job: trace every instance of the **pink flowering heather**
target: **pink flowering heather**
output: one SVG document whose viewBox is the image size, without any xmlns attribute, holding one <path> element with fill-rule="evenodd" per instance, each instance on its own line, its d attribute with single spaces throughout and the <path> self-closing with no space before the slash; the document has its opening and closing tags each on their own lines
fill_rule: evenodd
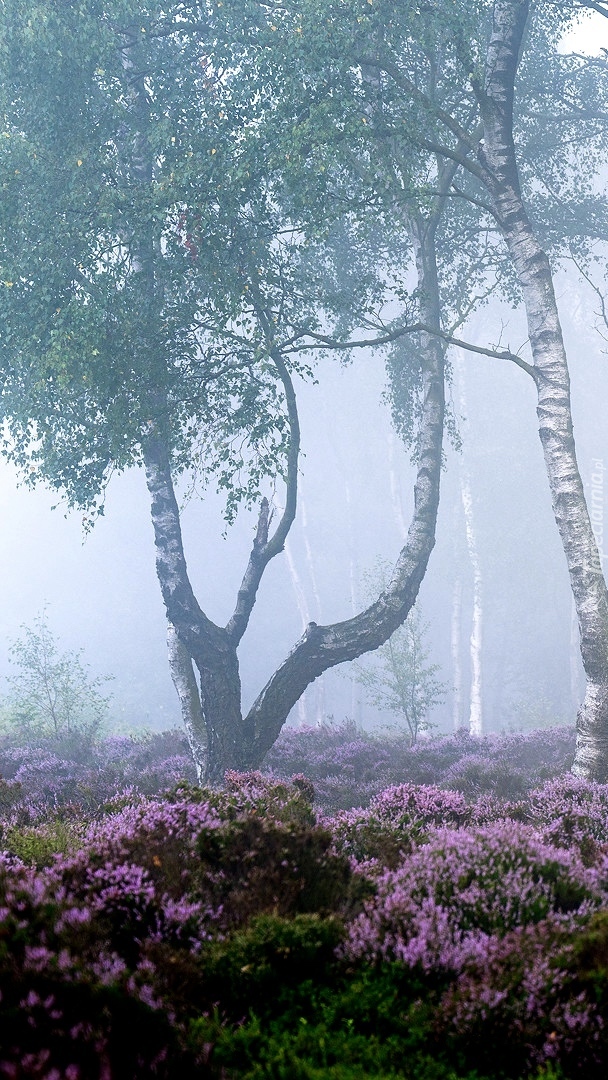
<svg viewBox="0 0 608 1080">
<path fill-rule="evenodd" d="M 447 825 L 461 826 L 467 823 L 471 815 L 470 808 L 462 794 L 427 785 L 402 784 L 387 788 L 372 799 L 368 809 L 341 811 L 324 820 L 333 833 L 336 849 L 358 861 L 376 859 L 387 865 L 394 865 L 417 844 L 423 841 L 434 826 Z"/>
<path fill-rule="evenodd" d="M 348 722 L 344 724 L 286 729 L 265 759 L 264 768 L 280 778 L 301 772 L 314 783 L 316 803 L 328 812 L 367 804 L 386 787 L 406 783 L 420 784 L 454 788 L 472 799 L 484 793 L 491 792 L 503 799 L 514 798 L 539 785 L 542 781 L 564 773 L 570 767 L 574 749 L 574 729 L 562 727 L 525 734 L 473 738 L 465 732 L 422 740 L 412 748 L 406 735 L 375 736 L 357 729 L 355 724 Z"/>
<path fill-rule="evenodd" d="M 183 733 L 165 732 L 157 735 L 137 738 L 110 738 L 96 746 L 82 748 L 80 756 L 74 756 L 74 748 L 56 741 L 39 746 L 0 746 L 0 821 L 20 826 L 42 822 L 54 816 L 78 819 L 84 815 L 99 814 L 120 793 L 128 790 L 145 795 L 154 795 L 175 786 L 179 781 L 194 781 L 194 768 Z"/>
<path fill-rule="evenodd" d="M 506 1071 L 519 1075 L 525 1070 L 554 1061 L 573 1066 L 576 1075 L 595 1075 L 594 1067 L 601 1063 L 605 1039 L 605 1020 L 593 981 L 581 979 L 575 955 L 576 921 L 579 925 L 578 935 L 584 939 L 586 920 L 553 915 L 535 925 L 515 928 L 502 938 L 496 937 L 489 941 L 487 951 L 464 969 L 444 994 L 436 1015 L 437 1035 L 456 1041 L 461 1049 L 467 1047 L 481 1064 L 491 1068 L 497 1052 Z"/>
<path fill-rule="evenodd" d="M 527 819 L 548 842 L 561 846 L 572 844 L 589 851 L 590 842 L 600 845 L 608 844 L 608 784 L 597 784 L 568 774 L 550 781 L 531 793 L 527 801 Z"/>
<path fill-rule="evenodd" d="M 377 894 L 351 923 L 345 955 L 373 960 L 390 959 L 428 971 L 434 968 L 458 970 L 473 959 L 483 957 L 489 946 L 489 939 L 521 925 L 539 922 L 552 913 L 586 912 L 607 902 L 608 878 L 584 866 L 578 852 L 570 852 L 544 844 L 532 828 L 509 821 L 478 830 L 437 829 L 423 846 L 415 850 L 398 869 L 387 871 L 377 879 Z"/>
<path fill-rule="evenodd" d="M 308 779 L 301 775 L 292 776 L 283 782 L 257 771 L 240 772 L 229 769 L 225 775 L 225 795 L 216 802 L 225 814 L 239 812 L 255 809 L 256 813 L 266 814 L 276 820 L 286 822 L 291 821 L 306 824 L 315 823 L 311 805 L 314 797 L 314 787 Z"/>
</svg>

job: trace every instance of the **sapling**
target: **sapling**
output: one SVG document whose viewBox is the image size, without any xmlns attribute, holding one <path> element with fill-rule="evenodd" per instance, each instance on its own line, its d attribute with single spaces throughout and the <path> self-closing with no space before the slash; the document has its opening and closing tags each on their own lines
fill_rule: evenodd
<svg viewBox="0 0 608 1080">
<path fill-rule="evenodd" d="M 403 624 L 364 662 L 355 664 L 355 678 L 364 688 L 371 704 L 396 716 L 401 726 L 405 725 L 412 746 L 416 744 L 419 736 L 434 726 L 429 718 L 431 710 L 446 699 L 447 685 L 436 678 L 441 666 L 429 662 L 430 649 L 427 642 L 428 626 L 418 608 L 414 606 Z M 378 563 L 375 570 L 365 576 L 365 591 L 371 598 L 375 587 L 383 588 L 387 584 L 388 570 L 384 564 Z"/>
<path fill-rule="evenodd" d="M 102 693 L 102 688 L 113 676 L 93 676 L 82 658 L 82 650 L 61 651 L 48 623 L 45 609 L 35 619 L 31 627 L 23 626 L 21 636 L 14 640 L 9 649 L 9 660 L 16 672 L 8 678 L 10 693 L 5 705 L 5 724 L 10 733 L 22 741 L 30 742 L 38 740 L 69 741 L 81 747 L 88 746 L 100 733 L 108 714 L 109 698 Z"/>
</svg>

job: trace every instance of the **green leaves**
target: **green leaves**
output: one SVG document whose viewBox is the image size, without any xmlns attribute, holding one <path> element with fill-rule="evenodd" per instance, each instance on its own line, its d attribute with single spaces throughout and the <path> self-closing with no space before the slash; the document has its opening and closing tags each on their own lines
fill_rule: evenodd
<svg viewBox="0 0 608 1080">
<path fill-rule="evenodd" d="M 10 660 L 19 673 L 10 678 L 11 694 L 8 703 L 8 720 L 23 740 L 39 737 L 85 743 L 94 738 L 107 715 L 109 699 L 100 692 L 108 677 L 92 677 L 79 652 L 60 652 L 43 611 L 35 620 L 32 627 L 23 627 L 23 636 L 13 642 L 10 651 Z"/>
</svg>

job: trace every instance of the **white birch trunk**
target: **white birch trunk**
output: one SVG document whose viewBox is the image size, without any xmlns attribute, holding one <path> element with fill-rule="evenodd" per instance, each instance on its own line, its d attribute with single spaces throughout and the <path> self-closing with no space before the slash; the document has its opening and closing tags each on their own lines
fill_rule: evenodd
<svg viewBox="0 0 608 1080">
<path fill-rule="evenodd" d="M 470 655 L 470 671 L 469 734 L 480 737 L 483 732 L 482 658 L 483 625 L 482 582 L 481 568 L 475 533 L 474 522 L 473 502 L 469 476 L 465 470 L 461 470 L 460 479 L 461 498 L 464 513 L 467 547 L 473 574 L 473 598 L 471 631 L 469 647 Z"/>
<path fill-rule="evenodd" d="M 467 550 L 472 571 L 473 586 L 471 628 L 469 644 L 470 666 L 469 710 L 468 727 L 470 735 L 481 736 L 483 732 L 483 687 L 482 664 L 483 626 L 483 580 L 476 534 L 474 509 L 470 474 L 465 457 L 466 451 L 464 445 L 459 463 L 459 483 L 461 503 L 463 510 Z M 468 426 L 464 368 L 460 355 L 456 354 L 453 363 L 454 379 L 462 425 L 465 430 Z"/>
<path fill-rule="evenodd" d="M 287 564 L 297 605 L 301 620 L 301 626 L 302 632 L 310 621 L 310 613 L 306 596 L 294 559 L 290 539 L 285 542 L 285 552 Z M 307 700 L 307 691 L 297 701 L 298 720 L 303 727 L 308 723 Z"/>
<path fill-rule="evenodd" d="M 190 654 L 182 644 L 173 625 L 168 622 L 167 631 L 167 641 L 170 672 L 179 699 L 182 716 L 194 764 L 199 785 L 203 785 L 206 769 L 206 752 L 207 736 L 199 692 Z"/>
<path fill-rule="evenodd" d="M 403 507 L 400 487 L 395 458 L 395 437 L 394 432 L 390 431 L 388 439 L 388 450 L 389 474 L 391 501 L 395 521 L 401 541 L 407 536 L 407 523 L 403 511 Z"/>
<path fill-rule="evenodd" d="M 452 666 L 453 694 L 452 701 L 452 708 L 453 730 L 456 732 L 461 730 L 463 725 L 463 683 L 461 650 L 462 628 L 462 596 L 463 590 L 461 577 L 459 575 L 455 578 L 452 596 L 451 630 L 450 635 L 450 647 Z"/>
<path fill-rule="evenodd" d="M 533 375 L 537 390 L 539 431 L 552 498 L 553 508 L 567 563 L 579 623 L 582 659 L 587 681 L 585 697 L 577 718 L 577 743 L 573 771 L 579 776 L 604 782 L 608 779 L 608 594 L 576 457 L 571 414 L 569 373 L 548 257 L 540 244 L 523 205 L 513 139 L 513 112 L 514 86 L 529 9 L 528 0 L 495 0 L 492 33 L 487 53 L 484 86 L 479 91 L 484 131 L 479 157 L 486 184 L 522 290 L 527 315 L 529 339 L 534 361 Z"/>
</svg>

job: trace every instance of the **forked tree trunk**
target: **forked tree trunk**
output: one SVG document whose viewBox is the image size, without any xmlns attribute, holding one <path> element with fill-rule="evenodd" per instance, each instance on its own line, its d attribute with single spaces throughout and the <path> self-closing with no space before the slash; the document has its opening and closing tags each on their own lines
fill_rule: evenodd
<svg viewBox="0 0 608 1080">
<path fill-rule="evenodd" d="M 608 781 L 608 594 L 576 459 L 571 413 L 569 373 L 548 258 L 539 242 L 522 202 L 513 138 L 513 112 L 514 86 L 529 7 L 528 0 L 495 0 L 492 33 L 488 49 L 484 85 L 479 92 L 485 137 L 479 155 L 487 186 L 522 289 L 527 314 L 529 338 L 534 361 L 533 375 L 537 387 L 539 431 L 550 486 L 554 513 L 566 557 L 579 624 L 582 659 L 587 681 L 584 701 L 578 713 L 576 751 L 573 771 L 579 776 L 600 781 Z"/>
<path fill-rule="evenodd" d="M 258 765 L 276 740 L 288 714 L 306 687 L 330 667 L 352 660 L 384 643 L 405 620 L 416 599 L 434 543 L 439 498 L 444 420 L 444 347 L 436 335 L 421 333 L 420 345 L 423 363 L 423 397 L 418 456 L 418 466 L 414 492 L 414 512 L 405 543 L 388 584 L 375 602 L 353 618 L 332 625 L 322 626 L 311 623 L 300 640 L 255 701 L 248 715 L 253 727 L 253 765 Z M 433 330 L 440 330 L 439 296 L 435 255 L 435 235 L 438 219 L 436 214 L 429 222 L 419 221 L 411 223 L 420 292 L 421 321 Z"/>
<path fill-rule="evenodd" d="M 423 367 L 423 399 L 414 513 L 407 538 L 388 586 L 368 609 L 343 622 L 323 627 L 311 622 L 295 647 L 264 688 L 247 715 L 242 714 L 238 647 L 248 624 L 265 567 L 283 548 L 295 516 L 299 449 L 299 426 L 293 385 L 281 353 L 272 344 L 275 328 L 259 297 L 255 302 L 258 320 L 284 392 L 290 431 L 285 509 L 272 536 L 269 531 L 271 515 L 267 499 L 262 502 L 257 530 L 232 617 L 223 628 L 212 622 L 201 609 L 191 586 L 184 555 L 179 512 L 171 475 L 171 437 L 167 428 L 170 411 L 160 389 L 155 392 L 150 430 L 142 446 L 155 540 L 157 572 L 169 622 L 179 641 L 170 640 L 182 707 L 190 717 L 190 734 L 194 734 L 198 719 L 186 658 L 187 652 L 199 673 L 203 736 L 197 738 L 198 747 L 205 750 L 205 780 L 221 784 L 227 769 L 257 767 L 275 741 L 289 713 L 307 687 L 327 669 L 381 646 L 405 620 L 416 598 L 434 543 L 439 496 L 444 420 L 444 346 L 436 335 L 440 330 L 439 295 L 435 257 L 435 235 L 439 212 L 412 223 L 423 323 L 430 328 L 419 336 Z M 122 32 L 120 49 L 133 136 L 124 146 L 126 174 L 143 189 L 154 182 L 154 157 L 149 139 L 150 107 L 145 81 L 147 66 L 141 33 L 136 24 Z M 142 227 L 142 235 L 131 238 L 133 280 L 139 282 L 151 349 L 156 347 L 155 323 L 162 317 L 162 292 L 156 289 L 156 259 L 163 257 L 153 221 Z M 257 281 L 252 280 L 252 297 L 256 297 Z"/>
<path fill-rule="evenodd" d="M 198 741 L 205 744 L 205 780 L 221 782 L 227 768 L 247 768 L 251 752 L 251 736 L 241 712 L 241 687 L 237 651 L 238 641 L 228 628 L 218 626 L 208 619 L 198 604 L 190 583 L 183 548 L 179 511 L 172 481 L 169 453 L 164 440 L 155 434 L 143 449 L 147 483 L 151 499 L 151 513 L 155 539 L 157 572 L 169 621 L 175 629 L 181 643 L 198 670 L 200 683 L 200 699 L 205 735 Z"/>
<path fill-rule="evenodd" d="M 266 563 L 283 547 L 295 509 L 295 486 L 292 490 L 289 508 L 272 538 L 268 540 L 269 512 L 263 504 L 254 544 L 232 618 L 225 627 L 216 626 L 202 611 L 191 588 L 183 549 L 179 513 L 172 482 L 168 447 L 158 431 L 152 432 L 143 450 L 155 538 L 157 570 L 167 615 L 199 672 L 201 706 L 207 737 L 205 778 L 220 784 L 227 769 L 257 767 L 276 740 L 289 713 L 307 687 L 327 669 L 381 646 L 404 621 L 415 602 L 435 540 L 435 528 L 439 499 L 444 419 L 444 347 L 437 336 L 424 332 L 420 344 L 423 363 L 423 396 L 413 520 L 388 586 L 370 607 L 344 622 L 325 626 L 310 623 L 299 641 L 269 681 L 245 717 L 241 710 L 241 693 L 237 649 L 247 625 Z M 435 224 L 418 223 L 414 238 L 424 324 L 439 331 L 439 305 L 434 243 Z M 297 472 L 297 445 L 292 456 L 292 473 Z"/>
</svg>

